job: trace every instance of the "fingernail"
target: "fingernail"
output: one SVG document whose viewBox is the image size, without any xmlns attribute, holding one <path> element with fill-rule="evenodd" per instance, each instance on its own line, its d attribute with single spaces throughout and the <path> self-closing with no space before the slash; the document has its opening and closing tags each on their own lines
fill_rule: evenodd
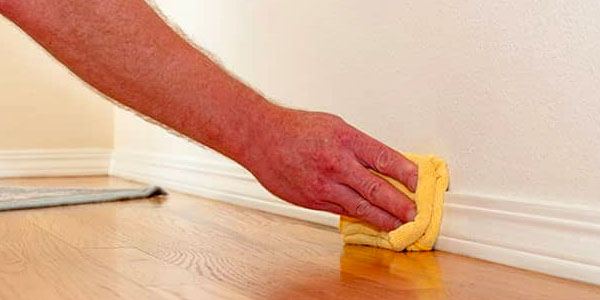
<svg viewBox="0 0 600 300">
<path fill-rule="evenodd" d="M 413 192 L 415 192 L 417 187 L 418 179 L 418 174 L 416 173 L 411 175 L 410 176 L 408 180 L 408 188 Z"/>
<path fill-rule="evenodd" d="M 417 213 L 416 211 L 416 207 L 412 206 L 405 214 L 405 215 L 407 222 L 414 221 L 415 218 Z"/>
<path fill-rule="evenodd" d="M 394 225 L 394 229 L 395 229 L 401 226 L 403 223 L 401 220 L 397 220 Z"/>
</svg>

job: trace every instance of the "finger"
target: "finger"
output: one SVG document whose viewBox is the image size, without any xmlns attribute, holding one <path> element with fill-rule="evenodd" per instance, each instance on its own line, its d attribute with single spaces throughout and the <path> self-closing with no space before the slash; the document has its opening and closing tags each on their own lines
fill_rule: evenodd
<svg viewBox="0 0 600 300">
<path fill-rule="evenodd" d="M 363 198 L 367 200 L 372 204 L 381 208 L 398 218 L 404 223 L 413 221 L 416 214 L 416 207 L 414 202 L 402 192 L 380 177 L 370 172 L 356 162 L 356 166 L 347 173 L 347 177 L 343 182 L 360 194 Z"/>
<path fill-rule="evenodd" d="M 337 193 L 340 198 L 339 204 L 345 209 L 345 215 L 363 220 L 384 230 L 390 231 L 398 227 L 402 224 L 402 221 L 380 208 L 371 204 L 370 202 L 366 200 L 350 188 L 341 185 Z"/>
<path fill-rule="evenodd" d="M 365 134 L 360 134 L 356 139 L 353 146 L 358 159 L 366 166 L 391 177 L 397 180 L 406 186 L 411 192 L 415 192 L 417 185 L 418 173 L 418 169 L 416 164 L 409 160 L 402 154 L 385 145 Z"/>
</svg>

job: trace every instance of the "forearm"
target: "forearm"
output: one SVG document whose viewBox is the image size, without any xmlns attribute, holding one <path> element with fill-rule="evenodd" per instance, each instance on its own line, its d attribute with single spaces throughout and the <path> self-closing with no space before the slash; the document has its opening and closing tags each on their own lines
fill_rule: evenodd
<svg viewBox="0 0 600 300">
<path fill-rule="evenodd" d="M 246 150 L 256 141 L 257 136 L 272 127 L 265 121 L 276 116 L 280 109 L 266 101 L 263 97 L 228 74 L 206 56 L 178 35 L 142 0 L 0 0 L 2 13 L 14 22 L 76 74 L 102 93 L 123 104 L 166 125 L 171 128 L 238 161 L 242 161 Z"/>
</svg>

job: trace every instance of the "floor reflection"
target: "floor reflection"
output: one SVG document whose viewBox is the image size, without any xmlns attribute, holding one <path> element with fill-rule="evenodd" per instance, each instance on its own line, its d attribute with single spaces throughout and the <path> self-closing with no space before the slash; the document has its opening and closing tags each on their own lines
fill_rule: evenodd
<svg viewBox="0 0 600 300">
<path fill-rule="evenodd" d="M 369 247 L 345 245 L 340 259 L 341 275 L 350 274 L 353 276 L 367 276 L 372 279 L 377 278 L 381 282 L 387 282 L 404 285 L 408 288 L 415 289 L 429 289 L 433 288 L 438 289 L 443 287 L 441 282 L 439 265 L 436 256 L 436 252 L 403 252 L 399 253 L 383 249 Z"/>
<path fill-rule="evenodd" d="M 437 300 L 446 299 L 445 290 L 440 277 L 440 271 L 435 253 L 430 252 L 416 253 L 397 253 L 392 251 L 362 246 L 344 246 L 339 253 L 339 265 L 335 265 L 334 257 L 315 258 L 314 263 L 308 263 L 301 265 L 294 264 L 270 274 L 269 279 L 278 283 L 278 288 L 270 289 L 266 294 L 260 295 L 262 299 L 341 299 L 345 300 L 362 299 L 433 299 Z M 296 272 L 301 272 L 301 276 L 291 274 Z"/>
</svg>

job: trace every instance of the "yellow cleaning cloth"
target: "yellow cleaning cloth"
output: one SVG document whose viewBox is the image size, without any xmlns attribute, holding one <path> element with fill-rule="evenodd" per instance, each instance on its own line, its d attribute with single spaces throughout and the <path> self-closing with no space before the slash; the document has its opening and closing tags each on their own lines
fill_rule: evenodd
<svg viewBox="0 0 600 300">
<path fill-rule="evenodd" d="M 446 163 L 440 158 L 430 155 L 426 156 L 406 153 L 402 153 L 418 166 L 418 181 L 416 193 L 411 193 L 406 187 L 396 180 L 375 172 L 374 173 L 385 179 L 412 199 L 416 203 L 417 213 L 414 221 L 402 225 L 398 228 L 389 232 L 381 230 L 367 223 L 357 219 L 344 216 L 341 217 L 339 227 L 344 243 L 366 245 L 398 251 L 424 251 L 432 249 L 439 233 L 442 214 L 443 197 L 448 185 L 449 177 Z"/>
</svg>

